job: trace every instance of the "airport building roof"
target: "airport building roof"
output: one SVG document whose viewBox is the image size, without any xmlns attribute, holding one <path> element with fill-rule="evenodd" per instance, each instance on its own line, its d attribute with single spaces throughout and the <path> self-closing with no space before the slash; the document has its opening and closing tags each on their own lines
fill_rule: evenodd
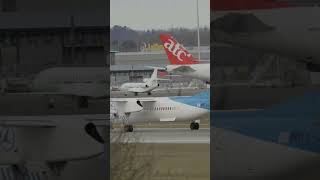
<svg viewBox="0 0 320 180">
<path fill-rule="evenodd" d="M 166 54 L 164 50 L 160 50 L 158 51 L 148 51 L 132 52 L 118 52 L 117 55 L 122 56 L 131 56 L 148 55 L 164 55 Z M 201 50 L 200 48 L 200 53 L 206 54 L 204 53 L 210 53 L 210 47 L 208 46 L 203 46 Z M 186 48 L 189 52 L 193 54 L 197 54 L 198 52 L 198 50 L 193 47 L 190 47 Z"/>
<path fill-rule="evenodd" d="M 106 19 L 100 17 L 104 17 L 104 12 L 83 12 L 68 14 L 70 13 L 53 12 L 48 13 L 19 13 L 1 14 L 0 19 L 2 23 L 0 25 L 0 30 L 11 30 L 34 29 L 42 29 L 65 28 L 70 28 L 72 25 L 72 23 L 77 27 L 95 28 L 100 27 L 98 28 L 104 27 L 103 28 L 107 29 Z"/>
</svg>

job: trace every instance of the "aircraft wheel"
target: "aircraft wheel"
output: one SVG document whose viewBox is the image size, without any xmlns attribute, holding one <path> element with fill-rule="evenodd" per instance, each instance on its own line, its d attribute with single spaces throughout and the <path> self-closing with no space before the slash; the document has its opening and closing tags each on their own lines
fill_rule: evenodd
<svg viewBox="0 0 320 180">
<path fill-rule="evenodd" d="M 199 123 L 195 123 L 196 127 L 195 128 L 197 131 L 199 128 Z"/>
<path fill-rule="evenodd" d="M 190 124 L 190 129 L 193 130 L 198 130 L 199 128 L 199 123 L 193 122 Z"/>
<path fill-rule="evenodd" d="M 125 125 L 124 128 L 125 132 L 133 132 L 133 125 Z"/>
<path fill-rule="evenodd" d="M 151 95 L 151 92 L 148 92 L 148 95 Z"/>
</svg>

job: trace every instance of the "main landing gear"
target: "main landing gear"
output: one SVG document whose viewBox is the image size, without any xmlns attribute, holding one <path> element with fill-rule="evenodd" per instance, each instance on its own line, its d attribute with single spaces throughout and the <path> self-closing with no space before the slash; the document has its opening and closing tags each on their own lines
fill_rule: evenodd
<svg viewBox="0 0 320 180">
<path fill-rule="evenodd" d="M 133 125 L 124 125 L 124 131 L 127 132 L 133 132 Z"/>
<path fill-rule="evenodd" d="M 197 122 L 191 122 L 190 127 L 191 130 L 198 130 L 199 128 L 199 123 Z"/>
</svg>

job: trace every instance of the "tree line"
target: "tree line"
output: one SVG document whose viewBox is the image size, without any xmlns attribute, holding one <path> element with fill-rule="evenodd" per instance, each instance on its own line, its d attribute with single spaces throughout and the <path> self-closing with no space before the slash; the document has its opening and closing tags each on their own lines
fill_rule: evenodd
<svg viewBox="0 0 320 180">
<path fill-rule="evenodd" d="M 197 46 L 197 29 L 179 28 L 172 28 L 165 30 L 155 30 L 155 29 L 140 31 L 142 30 L 134 30 L 126 26 L 122 26 L 114 25 L 110 30 L 110 45 L 112 50 L 124 52 L 131 52 L 140 51 L 143 44 L 161 44 L 159 37 L 160 34 L 165 33 L 171 34 L 176 39 L 185 46 Z M 201 27 L 200 30 L 200 38 L 201 46 L 210 46 L 210 29 L 207 27 Z"/>
</svg>

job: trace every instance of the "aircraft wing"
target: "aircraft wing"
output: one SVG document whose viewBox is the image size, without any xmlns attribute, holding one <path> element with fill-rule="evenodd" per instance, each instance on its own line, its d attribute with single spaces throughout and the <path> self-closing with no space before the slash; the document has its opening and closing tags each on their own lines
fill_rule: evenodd
<svg viewBox="0 0 320 180">
<path fill-rule="evenodd" d="M 131 92 L 142 93 L 147 92 L 147 89 L 139 88 L 130 88 L 126 91 Z"/>
<path fill-rule="evenodd" d="M 154 106 L 152 105 L 157 101 L 155 99 L 149 98 L 143 98 L 141 99 L 137 99 L 137 104 L 143 108 L 147 106 L 150 107 Z"/>
<path fill-rule="evenodd" d="M 139 100 L 141 102 L 150 102 L 148 103 L 152 102 L 152 103 L 156 102 L 156 100 L 152 98 L 140 98 L 136 99 Z"/>
<path fill-rule="evenodd" d="M 172 70 L 173 73 L 179 73 L 180 71 L 180 73 L 195 72 L 195 70 L 189 66 L 180 66 Z"/>
<path fill-rule="evenodd" d="M 130 100 L 121 98 L 114 98 L 110 99 L 110 107 L 113 111 L 115 113 L 122 114 L 126 114 L 135 112 L 139 112 L 139 111 L 143 110 L 143 107 L 138 104 L 137 101 Z"/>
<path fill-rule="evenodd" d="M 114 113 L 123 114 L 127 114 L 142 111 L 145 106 L 153 106 L 153 104 L 157 101 L 153 98 L 139 98 L 132 100 L 132 99 L 114 98 L 110 100 L 110 108 L 113 110 L 110 110 Z"/>
</svg>

